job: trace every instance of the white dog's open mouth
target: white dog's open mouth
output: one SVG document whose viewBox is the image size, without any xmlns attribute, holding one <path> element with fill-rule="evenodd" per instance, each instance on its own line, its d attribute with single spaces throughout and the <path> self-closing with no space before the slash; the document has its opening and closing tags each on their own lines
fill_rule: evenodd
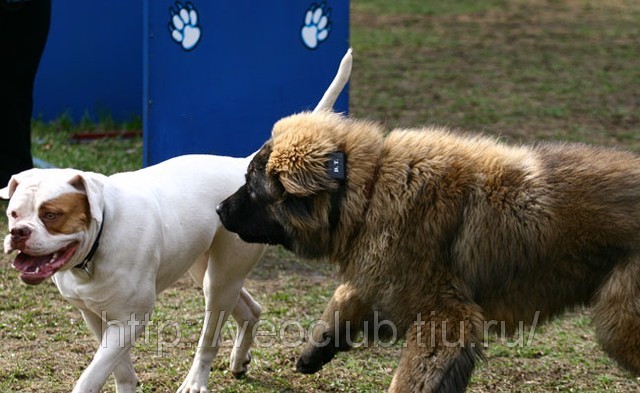
<svg viewBox="0 0 640 393">
<path fill-rule="evenodd" d="M 17 255 L 12 266 L 21 272 L 20 277 L 25 283 L 32 285 L 37 285 L 54 274 L 67 263 L 74 254 L 80 244 L 76 242 L 52 254 L 40 256 L 32 256 L 22 252 Z"/>
</svg>

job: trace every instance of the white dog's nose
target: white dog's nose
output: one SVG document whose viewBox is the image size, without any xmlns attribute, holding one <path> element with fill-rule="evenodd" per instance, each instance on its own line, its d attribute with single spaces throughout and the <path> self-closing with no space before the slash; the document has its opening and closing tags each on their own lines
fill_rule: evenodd
<svg viewBox="0 0 640 393">
<path fill-rule="evenodd" d="M 30 229 L 26 227 L 16 227 L 11 230 L 11 234 L 13 239 L 17 241 L 25 239 L 29 237 L 31 233 Z"/>
<path fill-rule="evenodd" d="M 29 238 L 32 232 L 28 227 L 16 227 L 10 230 L 11 238 L 11 248 L 21 250 L 25 247 L 25 243 Z"/>
</svg>

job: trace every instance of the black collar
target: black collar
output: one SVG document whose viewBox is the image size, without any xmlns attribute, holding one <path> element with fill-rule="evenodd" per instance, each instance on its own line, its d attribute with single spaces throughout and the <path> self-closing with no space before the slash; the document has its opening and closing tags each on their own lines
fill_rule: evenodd
<svg viewBox="0 0 640 393">
<path fill-rule="evenodd" d="M 73 267 L 75 268 L 83 270 L 88 273 L 88 265 L 91 261 L 95 254 L 99 246 L 103 228 L 105 219 L 104 211 L 103 210 L 102 221 L 98 233 L 94 242 L 89 252 L 83 261 L 79 264 Z"/>
</svg>

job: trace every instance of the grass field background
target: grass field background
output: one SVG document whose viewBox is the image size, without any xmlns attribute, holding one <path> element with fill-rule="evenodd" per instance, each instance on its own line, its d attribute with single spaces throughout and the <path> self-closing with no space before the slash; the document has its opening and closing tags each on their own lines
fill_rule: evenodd
<svg viewBox="0 0 640 393">
<path fill-rule="evenodd" d="M 431 124 L 494 135 L 514 144 L 541 140 L 563 140 L 603 144 L 640 152 L 640 3 L 636 0 L 496 0 L 447 2 L 427 0 L 351 0 L 351 43 L 355 52 L 350 105 L 352 115 L 377 120 L 390 127 Z M 278 248 L 271 248 L 245 284 L 264 308 L 265 337 L 259 337 L 248 376 L 236 381 L 227 370 L 231 331 L 214 363 L 209 386 L 213 392 L 383 392 L 390 382 L 401 350 L 401 343 L 387 348 L 358 348 L 340 355 L 319 373 L 308 377 L 294 372 L 299 331 L 285 321 L 296 321 L 305 327 L 318 317 L 338 283 L 335 273 L 322 263 L 303 261 Z M 51 281 L 34 288 L 21 283 L 7 256 L 0 258 L 0 392 L 67 392 L 91 359 L 96 346 L 78 312 L 61 298 Z M 473 392 L 606 391 L 638 391 L 639 380 L 618 368 L 597 346 L 588 311 L 580 309 L 537 329 L 530 345 L 513 347 L 514 339 L 493 339 L 487 354 L 488 361 L 477 369 L 469 389 Z M 140 392 L 167 392 L 176 390 L 189 369 L 203 317 L 203 303 L 200 291 L 186 278 L 160 296 L 150 334 L 133 352 L 135 366 L 142 381 Z M 59 166 L 68 166 L 109 174 L 141 167 L 141 139 L 99 141 L 86 144 L 71 144 L 68 139 L 74 131 L 119 128 L 140 129 L 139 121 L 121 125 L 104 118 L 98 126 L 85 121 L 75 125 L 63 116 L 56 123 L 34 123 L 34 151 L 38 157 Z M 266 336 L 274 332 L 282 337 L 275 341 Z M 115 391 L 110 381 L 105 391 Z"/>
</svg>

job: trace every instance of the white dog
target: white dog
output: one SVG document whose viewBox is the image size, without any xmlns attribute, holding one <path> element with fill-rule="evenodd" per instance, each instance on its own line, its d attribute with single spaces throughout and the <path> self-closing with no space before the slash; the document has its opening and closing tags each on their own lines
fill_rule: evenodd
<svg viewBox="0 0 640 393">
<path fill-rule="evenodd" d="M 206 307 L 205 322 L 192 366 L 179 392 L 206 392 L 211 365 L 218 349 L 218 332 L 230 312 L 240 327 L 237 332 L 252 332 L 262 309 L 243 288 L 243 281 L 263 252 L 264 245 L 248 245 L 223 228 L 215 211 L 216 206 L 244 183 L 244 176 L 251 157 L 240 158 L 200 155 L 186 155 L 137 171 L 108 176 L 70 169 L 32 169 L 13 176 L 8 186 L 0 191 L 0 198 L 10 198 L 7 210 L 10 234 L 4 240 L 5 253 L 18 251 L 13 266 L 20 271 L 20 278 L 28 284 L 38 284 L 51 276 L 64 298 L 80 309 L 86 322 L 100 343 L 96 354 L 75 385 L 74 392 L 98 392 L 113 372 L 118 393 L 134 392 L 138 381 L 130 356 L 130 348 L 141 333 L 154 306 L 156 296 L 188 271 L 204 291 Z M 330 109 L 348 80 L 351 66 L 350 50 L 342 61 L 338 74 L 315 110 Z M 249 350 L 253 340 L 252 335 L 239 333 L 234 344 L 230 364 L 231 371 L 237 375 L 245 374 L 250 358 Z"/>
</svg>

